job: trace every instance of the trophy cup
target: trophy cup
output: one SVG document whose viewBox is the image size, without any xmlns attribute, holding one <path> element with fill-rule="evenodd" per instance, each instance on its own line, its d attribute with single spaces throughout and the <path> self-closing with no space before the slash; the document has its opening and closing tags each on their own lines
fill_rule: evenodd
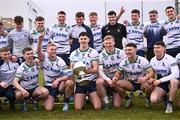
<svg viewBox="0 0 180 120">
<path fill-rule="evenodd" d="M 89 80 L 85 79 L 86 71 L 86 65 L 82 62 L 76 62 L 75 64 L 74 62 L 73 72 L 76 77 L 76 82 L 81 86 L 85 86 L 89 84 L 91 82 Z"/>
</svg>

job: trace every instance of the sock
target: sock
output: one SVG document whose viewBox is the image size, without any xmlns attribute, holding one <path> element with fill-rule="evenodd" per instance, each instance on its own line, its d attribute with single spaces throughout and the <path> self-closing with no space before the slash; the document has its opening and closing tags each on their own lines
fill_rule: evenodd
<svg viewBox="0 0 180 120">
<path fill-rule="evenodd" d="M 105 103 L 106 104 L 110 103 L 109 102 L 107 95 L 105 96 L 104 96 L 103 100 Z"/>
<path fill-rule="evenodd" d="M 69 98 L 64 97 L 64 101 L 65 103 L 69 103 Z"/>
</svg>

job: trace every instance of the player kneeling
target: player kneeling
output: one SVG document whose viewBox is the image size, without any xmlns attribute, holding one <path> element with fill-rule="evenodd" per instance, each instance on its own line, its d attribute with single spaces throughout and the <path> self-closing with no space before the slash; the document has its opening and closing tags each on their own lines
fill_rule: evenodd
<svg viewBox="0 0 180 120">
<path fill-rule="evenodd" d="M 150 94 L 153 89 L 153 86 L 151 82 L 149 82 L 149 79 L 153 77 L 154 77 L 154 71 L 150 65 L 150 64 L 146 58 L 136 55 L 137 50 L 137 46 L 133 43 L 128 43 L 125 48 L 125 51 L 127 58 L 126 58 L 121 62 L 118 70 L 112 80 L 113 84 L 115 84 L 115 89 L 117 89 L 117 90 L 121 88 L 128 91 L 132 91 L 141 90 L 146 93 L 146 100 L 145 98 L 146 104 L 146 108 L 149 108 L 150 106 Z M 130 99 L 126 102 L 128 103 L 126 108 L 131 106 L 132 104 L 132 99 Z M 124 72 L 127 76 L 128 77 L 124 80 L 119 80 L 122 76 Z"/>
<path fill-rule="evenodd" d="M 41 86 L 39 86 L 38 79 L 39 67 L 34 61 L 33 52 L 31 48 L 28 47 L 23 49 L 23 56 L 25 60 L 25 62 L 23 62 L 18 68 L 15 77 L 13 81 L 13 85 L 14 85 L 16 89 L 15 93 L 17 101 L 20 101 L 21 103 L 21 111 L 24 112 L 28 111 L 27 107 L 26 106 L 26 100 L 28 99 L 32 99 L 33 105 L 35 110 L 38 110 L 38 105 L 37 101 L 41 99 L 42 100 L 46 99 L 49 93 L 47 89 Z"/>
</svg>

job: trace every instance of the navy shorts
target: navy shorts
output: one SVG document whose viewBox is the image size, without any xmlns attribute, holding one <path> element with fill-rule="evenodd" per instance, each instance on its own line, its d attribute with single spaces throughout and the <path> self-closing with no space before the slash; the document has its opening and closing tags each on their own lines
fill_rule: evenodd
<svg viewBox="0 0 180 120">
<path fill-rule="evenodd" d="M 26 92 L 27 90 L 28 92 L 32 98 L 32 96 L 34 91 L 38 86 L 37 86 L 32 89 L 28 90 L 26 88 Z"/>
<path fill-rule="evenodd" d="M 141 84 L 131 81 L 130 82 L 133 87 L 133 90 L 131 91 L 135 91 L 134 92 L 138 90 L 141 90 Z"/>
<path fill-rule="evenodd" d="M 51 97 L 56 97 L 57 96 L 59 92 L 58 93 L 58 88 L 54 88 L 51 86 L 43 86 L 48 89 L 49 93 L 49 95 L 53 96 Z"/>
<path fill-rule="evenodd" d="M 169 91 L 169 85 L 170 81 L 168 81 L 166 82 L 161 83 L 156 87 L 158 87 L 162 88 L 167 94 Z"/>
<path fill-rule="evenodd" d="M 92 82 L 86 86 L 80 86 L 80 85 L 76 83 L 76 88 L 75 93 L 89 94 L 95 91 L 96 91 L 96 82 L 94 81 Z"/>
</svg>

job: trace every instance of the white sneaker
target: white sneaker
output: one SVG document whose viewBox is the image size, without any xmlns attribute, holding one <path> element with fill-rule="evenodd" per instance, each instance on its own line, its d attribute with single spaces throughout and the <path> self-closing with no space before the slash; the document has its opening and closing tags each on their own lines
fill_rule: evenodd
<svg viewBox="0 0 180 120">
<path fill-rule="evenodd" d="M 65 112 L 67 112 L 69 109 L 69 104 L 68 103 L 64 103 L 63 109 L 61 109 Z"/>
<path fill-rule="evenodd" d="M 173 110 L 172 106 L 169 102 L 166 107 L 166 109 L 165 113 L 172 113 L 173 111 Z"/>
</svg>

